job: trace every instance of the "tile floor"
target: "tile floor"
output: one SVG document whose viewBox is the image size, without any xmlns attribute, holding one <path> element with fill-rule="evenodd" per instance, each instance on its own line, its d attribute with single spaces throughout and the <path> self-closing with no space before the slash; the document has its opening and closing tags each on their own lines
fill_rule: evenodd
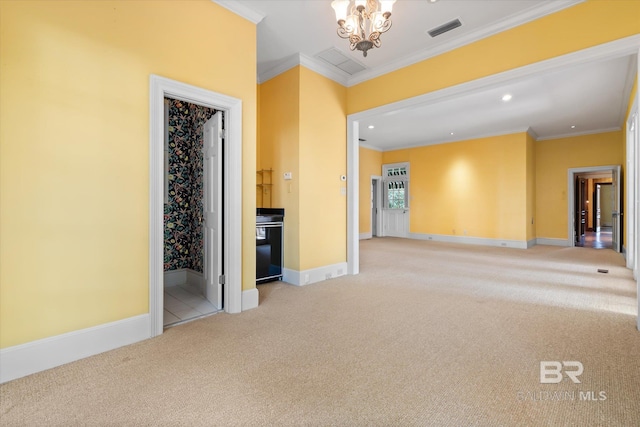
<svg viewBox="0 0 640 427">
<path fill-rule="evenodd" d="M 218 310 L 205 298 L 197 287 L 184 284 L 164 288 L 164 310 L 163 323 L 165 327 L 206 315 L 216 313 Z"/>
</svg>

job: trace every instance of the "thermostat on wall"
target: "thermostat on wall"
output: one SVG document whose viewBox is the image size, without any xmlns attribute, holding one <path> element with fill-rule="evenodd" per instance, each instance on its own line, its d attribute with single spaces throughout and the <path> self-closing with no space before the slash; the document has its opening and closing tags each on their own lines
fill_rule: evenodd
<svg viewBox="0 0 640 427">
<path fill-rule="evenodd" d="M 291 180 L 292 178 L 292 173 L 290 172 L 285 172 L 284 175 L 284 179 L 287 180 Z"/>
</svg>

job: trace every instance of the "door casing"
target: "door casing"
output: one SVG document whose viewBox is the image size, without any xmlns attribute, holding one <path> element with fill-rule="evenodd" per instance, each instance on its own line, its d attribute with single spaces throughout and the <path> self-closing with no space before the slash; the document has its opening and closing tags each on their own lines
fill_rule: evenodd
<svg viewBox="0 0 640 427">
<path fill-rule="evenodd" d="M 382 236 L 382 217 L 383 213 L 382 204 L 382 184 L 383 186 L 382 176 L 372 175 L 371 180 L 372 201 L 371 206 L 371 231 L 372 237 Z"/>
<path fill-rule="evenodd" d="M 568 223 L 568 234 L 566 246 L 573 246 L 577 238 L 576 233 L 575 221 L 579 220 L 576 216 L 576 208 L 575 204 L 576 196 L 576 179 L 578 175 L 593 172 L 612 172 L 613 175 L 618 177 L 616 189 L 617 195 L 617 205 L 613 208 L 619 213 L 621 212 L 620 207 L 621 196 L 622 196 L 620 185 L 620 165 L 611 165 L 609 166 L 603 166 L 579 168 L 572 168 L 568 169 L 567 213 Z M 613 235 L 614 245 L 613 249 L 617 252 L 621 252 L 621 230 L 619 219 L 616 227 L 614 224 Z M 613 181 L 616 181 L 615 176 Z"/>
<path fill-rule="evenodd" d="M 206 299 L 218 310 L 223 309 L 221 277 L 223 273 L 223 242 L 222 217 L 221 213 L 223 205 L 222 198 L 222 147 L 224 143 L 223 139 L 222 112 L 217 112 L 203 125 L 203 218 L 204 255 L 203 266 Z"/>
<path fill-rule="evenodd" d="M 155 75 L 150 75 L 150 81 L 149 198 L 149 296 L 150 336 L 154 337 L 163 333 L 163 254 L 164 232 L 163 228 L 164 198 L 164 98 L 167 97 L 219 110 L 224 111 L 226 134 L 223 159 L 224 167 L 223 203 L 224 243 L 224 264 L 223 269 L 225 273 L 224 296 L 224 311 L 230 313 L 239 313 L 242 308 L 242 100 Z"/>
</svg>

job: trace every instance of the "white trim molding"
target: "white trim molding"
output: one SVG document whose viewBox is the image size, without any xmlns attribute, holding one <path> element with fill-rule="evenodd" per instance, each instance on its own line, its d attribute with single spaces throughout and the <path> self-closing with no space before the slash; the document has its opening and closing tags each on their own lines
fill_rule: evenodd
<svg viewBox="0 0 640 427">
<path fill-rule="evenodd" d="M 533 246 L 534 241 L 502 239 L 484 238 L 465 236 L 446 235 L 434 234 L 413 233 L 409 233 L 409 239 L 454 243 L 500 247 L 527 249 Z"/>
<path fill-rule="evenodd" d="M 263 20 L 265 16 L 257 12 L 251 8 L 247 6 L 242 3 L 235 0 L 211 0 L 215 3 L 240 16 L 244 18 L 257 25 L 259 23 Z"/>
<path fill-rule="evenodd" d="M 566 246 L 574 246 L 575 240 L 575 216 L 576 212 L 575 205 L 576 190 L 575 185 L 575 178 L 581 174 L 596 172 L 610 172 L 617 183 L 617 206 L 614 206 L 614 210 L 618 212 L 621 217 L 621 208 L 623 205 L 624 194 L 622 190 L 621 173 L 621 165 L 604 165 L 602 166 L 579 167 L 567 169 L 567 235 Z M 623 230 L 619 216 L 617 230 L 613 230 L 615 244 L 617 236 L 618 245 L 623 235 Z M 613 249 L 617 252 L 621 252 L 621 246 L 617 249 L 614 244 Z"/>
<path fill-rule="evenodd" d="M 560 246 L 566 247 L 568 246 L 572 246 L 568 243 L 567 239 L 553 238 L 537 238 L 536 240 L 536 244 L 539 245 Z"/>
<path fill-rule="evenodd" d="M 371 230 L 370 232 L 360 233 L 359 238 L 359 240 L 364 240 L 373 238 Z"/>
<path fill-rule="evenodd" d="M 259 304 L 259 292 L 257 288 L 251 288 L 253 289 L 244 290 L 242 293 L 242 311 L 246 311 L 252 309 L 257 308 Z"/>
<path fill-rule="evenodd" d="M 149 338 L 150 325 L 150 317 L 147 313 L 129 318 L 97 326 L 60 335 L 34 341 L 0 350 L 0 384 L 19 378 L 124 346 Z"/>
<path fill-rule="evenodd" d="M 165 271 L 163 275 L 164 283 L 163 282 L 164 288 L 185 284 L 187 283 L 187 276 L 186 269 L 178 269 L 176 270 Z"/>
<path fill-rule="evenodd" d="M 347 272 L 347 262 L 342 262 L 336 264 L 300 271 L 293 270 L 285 268 L 283 270 L 283 281 L 292 285 L 301 286 L 319 282 L 345 275 Z"/>
<path fill-rule="evenodd" d="M 164 272 L 164 286 L 165 288 L 173 286 L 183 285 L 184 284 L 196 287 L 202 291 L 204 296 L 205 290 L 205 283 L 203 273 L 195 271 L 196 270 L 185 268 L 167 271 Z"/>
</svg>

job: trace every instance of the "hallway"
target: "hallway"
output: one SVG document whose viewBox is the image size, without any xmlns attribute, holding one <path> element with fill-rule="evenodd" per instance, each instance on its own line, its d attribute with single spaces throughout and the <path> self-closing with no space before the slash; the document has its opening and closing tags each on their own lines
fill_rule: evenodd
<svg viewBox="0 0 640 427">
<path fill-rule="evenodd" d="M 577 246 L 596 249 L 613 249 L 612 236 L 612 231 L 610 227 L 602 227 L 603 231 L 598 232 L 592 231 L 587 231 L 584 236 L 580 240 L 580 244 L 575 245 Z"/>
</svg>

